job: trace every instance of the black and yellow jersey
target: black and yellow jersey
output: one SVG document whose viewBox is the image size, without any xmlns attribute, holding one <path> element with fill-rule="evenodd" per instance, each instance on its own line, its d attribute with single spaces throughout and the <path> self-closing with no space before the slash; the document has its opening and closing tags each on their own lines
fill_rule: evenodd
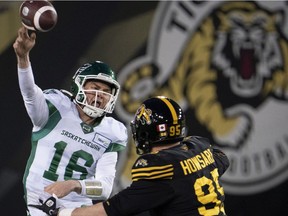
<svg viewBox="0 0 288 216">
<path fill-rule="evenodd" d="M 162 216 L 198 216 L 203 215 L 207 216 L 218 215 L 226 215 L 224 209 L 224 193 L 223 188 L 219 182 L 219 178 L 229 166 L 229 162 L 226 156 L 222 151 L 212 148 L 208 140 L 203 137 L 186 137 L 183 142 L 177 146 L 157 152 L 146 154 L 139 157 L 134 164 L 132 170 L 132 184 L 127 188 L 105 202 L 104 207 L 109 216 L 119 216 L 130 215 L 149 210 L 151 215 Z"/>
</svg>

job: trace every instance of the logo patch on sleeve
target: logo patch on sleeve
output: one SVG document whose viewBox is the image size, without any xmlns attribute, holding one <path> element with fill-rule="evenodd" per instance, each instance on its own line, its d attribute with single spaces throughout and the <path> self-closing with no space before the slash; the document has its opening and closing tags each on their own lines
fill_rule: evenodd
<svg viewBox="0 0 288 216">
<path fill-rule="evenodd" d="M 143 166 L 141 167 L 144 167 L 148 165 L 148 164 L 147 160 L 143 159 L 140 159 L 136 162 L 135 167 Z"/>
<path fill-rule="evenodd" d="M 94 142 L 106 148 L 108 148 L 110 144 L 112 141 L 108 138 L 100 134 L 96 133 L 93 139 L 93 143 Z"/>
</svg>

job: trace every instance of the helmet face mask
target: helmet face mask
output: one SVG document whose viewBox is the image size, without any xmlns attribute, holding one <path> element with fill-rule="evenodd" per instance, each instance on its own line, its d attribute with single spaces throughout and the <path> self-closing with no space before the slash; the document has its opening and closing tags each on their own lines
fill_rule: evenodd
<svg viewBox="0 0 288 216">
<path fill-rule="evenodd" d="M 130 125 L 131 127 L 133 138 L 135 142 L 137 154 L 143 154 L 151 152 L 152 147 L 167 144 L 175 143 L 183 140 L 185 133 L 185 121 L 184 114 L 182 110 L 178 104 L 174 101 L 168 98 L 159 96 L 157 97 L 151 98 L 143 102 L 143 103 L 138 109 L 133 120 Z"/>
<path fill-rule="evenodd" d="M 83 66 L 78 69 L 72 79 L 71 91 L 74 97 L 74 102 L 78 104 L 83 109 L 84 113 L 93 118 L 97 118 L 102 116 L 108 113 L 112 113 L 115 107 L 115 104 L 117 100 L 120 89 L 120 86 L 116 79 L 114 72 L 110 68 L 109 66 L 102 62 L 96 60 L 96 62 L 84 64 Z M 85 84 L 90 81 L 101 82 L 106 84 L 111 87 L 111 95 L 110 93 L 94 89 L 85 89 Z M 100 96 L 105 99 L 106 105 L 101 107 L 97 102 Z M 94 95 L 93 103 L 89 103 L 87 94 Z"/>
<path fill-rule="evenodd" d="M 136 146 L 136 153 L 139 155 L 145 154 L 151 152 L 151 147 L 152 147 L 149 141 L 149 136 L 148 132 L 142 132 L 141 134 L 138 132 L 135 131 L 139 130 L 135 128 L 137 127 L 134 121 L 133 120 L 130 124 L 133 138 Z"/>
</svg>

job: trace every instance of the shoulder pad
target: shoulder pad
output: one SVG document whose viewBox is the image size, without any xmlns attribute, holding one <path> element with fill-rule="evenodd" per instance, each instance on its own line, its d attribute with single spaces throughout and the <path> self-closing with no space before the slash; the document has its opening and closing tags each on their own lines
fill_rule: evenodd
<svg viewBox="0 0 288 216">
<path fill-rule="evenodd" d="M 203 149 L 201 150 L 206 149 L 211 147 L 211 146 L 210 142 L 208 138 L 201 137 L 199 136 L 188 136 L 190 137 L 186 137 L 183 141 L 183 143 L 185 143 L 188 147 L 189 148 L 196 149 L 194 148 Z"/>
<path fill-rule="evenodd" d="M 42 93 L 47 94 L 57 94 L 57 93 L 56 89 L 47 89 L 42 91 L 44 92 Z"/>
<path fill-rule="evenodd" d="M 73 94 L 70 92 L 66 90 L 62 89 L 60 91 L 66 96 L 72 100 L 73 100 Z"/>
</svg>

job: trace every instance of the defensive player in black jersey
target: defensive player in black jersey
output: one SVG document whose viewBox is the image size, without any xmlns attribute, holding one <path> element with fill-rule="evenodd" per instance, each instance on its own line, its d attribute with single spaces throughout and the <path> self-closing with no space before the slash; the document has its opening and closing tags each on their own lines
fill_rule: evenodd
<svg viewBox="0 0 288 216">
<path fill-rule="evenodd" d="M 218 178 L 225 172 L 229 165 L 229 161 L 225 154 L 218 149 L 213 148 L 206 138 L 194 136 L 184 137 L 185 131 L 185 120 L 183 111 L 176 102 L 166 97 L 161 96 L 148 99 L 138 108 L 134 119 L 131 123 L 131 127 L 136 146 L 137 153 L 141 156 L 135 161 L 132 170 L 132 183 L 129 187 L 125 189 L 106 201 L 92 206 L 74 209 L 63 209 L 55 207 L 55 198 L 52 197 L 43 204 L 37 206 L 51 215 L 66 216 L 126 216 L 148 211 L 154 216 L 200 216 L 225 215 L 224 204 L 224 191 Z"/>
</svg>

